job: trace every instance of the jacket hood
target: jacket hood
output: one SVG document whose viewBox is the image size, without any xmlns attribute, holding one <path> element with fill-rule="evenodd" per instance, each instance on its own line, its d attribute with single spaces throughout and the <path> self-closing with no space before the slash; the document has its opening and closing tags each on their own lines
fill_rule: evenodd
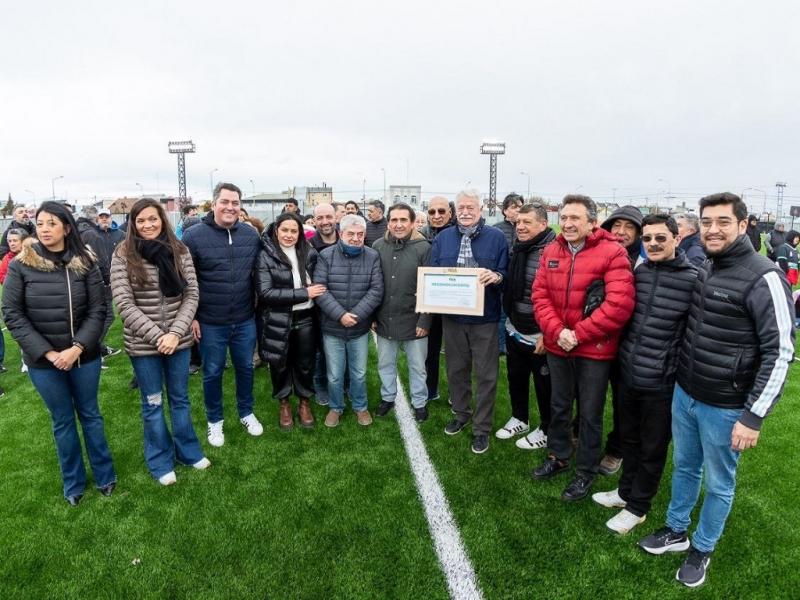
<svg viewBox="0 0 800 600">
<path fill-rule="evenodd" d="M 44 257 L 44 248 L 39 242 L 32 238 L 28 238 L 23 243 L 22 249 L 15 259 L 21 263 L 38 271 L 49 272 L 55 271 L 59 268 L 51 259 Z M 80 257 L 69 257 L 66 268 L 78 274 L 83 274 L 89 271 L 92 265 Z M 94 254 L 91 248 L 86 247 L 88 251 L 94 259 Z"/>
<path fill-rule="evenodd" d="M 630 205 L 626 205 L 617 209 L 602 223 L 601 227 L 609 232 L 614 221 L 618 219 L 624 219 L 633 223 L 637 228 L 640 234 L 642 229 L 642 223 L 643 215 L 637 207 Z"/>
</svg>

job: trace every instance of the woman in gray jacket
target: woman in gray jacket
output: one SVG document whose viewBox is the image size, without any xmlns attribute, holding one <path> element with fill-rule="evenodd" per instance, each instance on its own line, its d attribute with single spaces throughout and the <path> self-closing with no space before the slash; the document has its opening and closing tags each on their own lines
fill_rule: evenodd
<svg viewBox="0 0 800 600">
<path fill-rule="evenodd" d="M 144 454 L 149 471 L 163 486 L 176 483 L 175 461 L 199 469 L 206 469 L 211 463 L 204 455 L 192 424 L 188 388 L 190 349 L 192 344 L 191 325 L 198 303 L 199 292 L 193 263 L 187 248 L 177 238 L 172 230 L 163 207 L 153 199 L 141 199 L 131 209 L 126 239 L 115 251 L 111 266 L 111 285 L 113 297 L 124 324 L 124 342 L 139 383 L 144 431 Z M 172 425 L 172 436 L 167 427 L 163 410 L 162 389 L 165 382 Z"/>
</svg>

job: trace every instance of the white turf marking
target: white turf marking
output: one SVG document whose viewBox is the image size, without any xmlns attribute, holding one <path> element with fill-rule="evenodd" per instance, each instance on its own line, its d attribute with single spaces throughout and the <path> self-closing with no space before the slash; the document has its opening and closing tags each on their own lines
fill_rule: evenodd
<svg viewBox="0 0 800 600">
<path fill-rule="evenodd" d="M 483 598 L 477 579 L 462 542 L 459 531 L 434 467 L 429 457 L 408 403 L 399 375 L 397 380 L 398 390 L 395 405 L 396 416 L 409 460 L 423 505 L 436 552 L 443 572 L 446 578 L 451 598 L 455 600 L 478 600 Z"/>
</svg>

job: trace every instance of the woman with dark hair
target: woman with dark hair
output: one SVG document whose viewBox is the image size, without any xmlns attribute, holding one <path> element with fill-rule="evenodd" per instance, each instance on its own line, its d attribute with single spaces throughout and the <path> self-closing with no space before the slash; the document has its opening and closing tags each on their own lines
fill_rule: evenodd
<svg viewBox="0 0 800 600">
<path fill-rule="evenodd" d="M 164 486 L 176 483 L 175 461 L 202 470 L 211 465 L 204 455 L 192 424 L 188 391 L 190 351 L 192 344 L 191 323 L 198 305 L 199 291 L 193 263 L 188 250 L 173 232 L 162 205 L 153 199 L 142 199 L 135 203 L 130 212 L 130 224 L 125 240 L 116 248 L 111 267 L 111 283 L 112 293 L 124 325 L 124 343 L 131 360 L 139 385 L 144 433 L 144 455 L 149 472 Z M 167 427 L 163 408 L 162 388 L 166 384 L 172 428 L 172 435 Z"/>
<path fill-rule="evenodd" d="M 111 496 L 116 484 L 116 477 L 97 400 L 101 361 L 99 344 L 106 311 L 102 277 L 94 256 L 81 240 L 72 214 L 59 203 L 45 201 L 36 212 L 36 233 L 39 241 L 27 240 L 15 260 L 10 263 L 3 293 L 3 315 L 9 330 L 21 348 L 31 381 L 51 414 L 54 437 L 62 475 L 64 496 L 71 506 L 76 506 L 83 496 L 87 479 L 75 417 L 76 413 L 81 424 L 87 453 L 97 487 L 104 496 Z"/>
<path fill-rule="evenodd" d="M 756 215 L 750 214 L 748 218 L 748 223 L 746 233 L 756 251 L 760 253 L 761 247 L 761 237 L 758 228 L 758 219 Z"/>
<path fill-rule="evenodd" d="M 293 428 L 293 415 L 289 398 L 293 392 L 299 397 L 298 413 L 300 424 L 308 429 L 315 425 L 308 398 L 314 393 L 313 378 L 318 333 L 313 308 L 313 300 L 325 292 L 325 286 L 311 283 L 318 253 L 305 240 L 301 219 L 293 213 L 282 213 L 261 238 L 262 248 L 258 257 L 256 272 L 256 290 L 258 295 L 259 351 L 261 359 L 269 363 L 273 395 L 280 402 L 279 425 L 284 431 Z"/>
</svg>

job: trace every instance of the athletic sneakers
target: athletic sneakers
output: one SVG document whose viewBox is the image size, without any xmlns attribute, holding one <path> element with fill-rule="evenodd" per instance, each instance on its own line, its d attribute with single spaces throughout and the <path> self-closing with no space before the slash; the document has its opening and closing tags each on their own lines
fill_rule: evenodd
<svg viewBox="0 0 800 600">
<path fill-rule="evenodd" d="M 415 408 L 414 411 L 415 420 L 419 423 L 424 422 L 428 419 L 429 414 L 426 406 L 424 406 L 419 408 Z"/>
<path fill-rule="evenodd" d="M 208 425 L 207 435 L 209 444 L 215 447 L 219 447 L 223 446 L 225 441 L 223 429 L 223 420 L 213 423 L 209 422 Z"/>
<path fill-rule="evenodd" d="M 665 526 L 648 536 L 638 542 L 638 546 L 650 554 L 659 555 L 669 552 L 681 552 L 689 549 L 690 545 L 686 532 L 675 532 L 670 528 Z"/>
<path fill-rule="evenodd" d="M 599 466 L 599 472 L 604 475 L 610 475 L 614 474 L 620 470 L 622 463 L 622 458 L 618 458 L 607 453 L 602 459 Z"/>
<path fill-rule="evenodd" d="M 479 434 L 481 435 L 473 435 L 471 447 L 472 452 L 476 454 L 480 454 L 484 453 L 488 450 L 489 446 L 489 442 L 488 435 Z"/>
<path fill-rule="evenodd" d="M 542 429 L 537 427 L 537 428 L 525 436 L 518 439 L 515 443 L 516 447 L 525 450 L 532 450 L 546 448 L 547 444 L 547 438 Z"/>
<path fill-rule="evenodd" d="M 497 430 L 496 437 L 504 440 L 525 433 L 529 431 L 529 425 L 526 423 L 512 416 L 506 424 L 502 428 Z"/>
<path fill-rule="evenodd" d="M 174 471 L 171 471 L 158 478 L 159 483 L 164 486 L 167 486 L 175 484 L 177 480 L 176 475 Z"/>
<path fill-rule="evenodd" d="M 455 435 L 461 432 L 462 429 L 466 426 L 467 422 L 462 422 L 457 419 L 452 419 L 446 426 L 444 431 L 448 435 Z"/>
<path fill-rule="evenodd" d="M 209 459 L 205 457 L 203 457 L 203 458 L 192 465 L 193 468 L 199 470 L 204 470 L 211 466 L 211 463 Z"/>
<path fill-rule="evenodd" d="M 545 461 L 537 468 L 530 473 L 534 480 L 544 480 L 549 479 L 554 476 L 569 469 L 569 462 L 557 459 L 554 454 L 549 454 Z"/>
<path fill-rule="evenodd" d="M 382 400 L 379 405 L 376 411 L 376 415 L 379 417 L 383 417 L 387 415 L 391 411 L 393 410 L 395 405 L 394 402 L 390 402 L 388 401 Z"/>
<path fill-rule="evenodd" d="M 694 588 L 700 586 L 704 581 L 706 576 L 706 572 L 710 563 L 710 553 L 701 552 L 692 546 L 687 557 L 684 562 L 676 573 L 676 580 L 688 587 Z"/>
<path fill-rule="evenodd" d="M 114 356 L 120 354 L 121 350 L 122 349 L 116 349 L 109 346 L 105 346 L 102 352 L 102 356 L 105 357 Z"/>
<path fill-rule="evenodd" d="M 646 515 L 640 517 L 632 513 L 626 509 L 624 509 L 606 522 L 607 528 L 613 532 L 622 535 L 626 534 L 637 525 L 645 521 Z"/>
<path fill-rule="evenodd" d="M 618 492 L 618 488 L 607 492 L 600 492 L 592 495 L 592 500 L 602 506 L 609 508 L 623 508 L 626 506 L 626 502 L 621 498 Z"/>
<path fill-rule="evenodd" d="M 240 422 L 251 436 L 259 436 L 263 434 L 263 426 L 258 420 L 253 413 L 251 413 L 240 419 Z"/>
</svg>

